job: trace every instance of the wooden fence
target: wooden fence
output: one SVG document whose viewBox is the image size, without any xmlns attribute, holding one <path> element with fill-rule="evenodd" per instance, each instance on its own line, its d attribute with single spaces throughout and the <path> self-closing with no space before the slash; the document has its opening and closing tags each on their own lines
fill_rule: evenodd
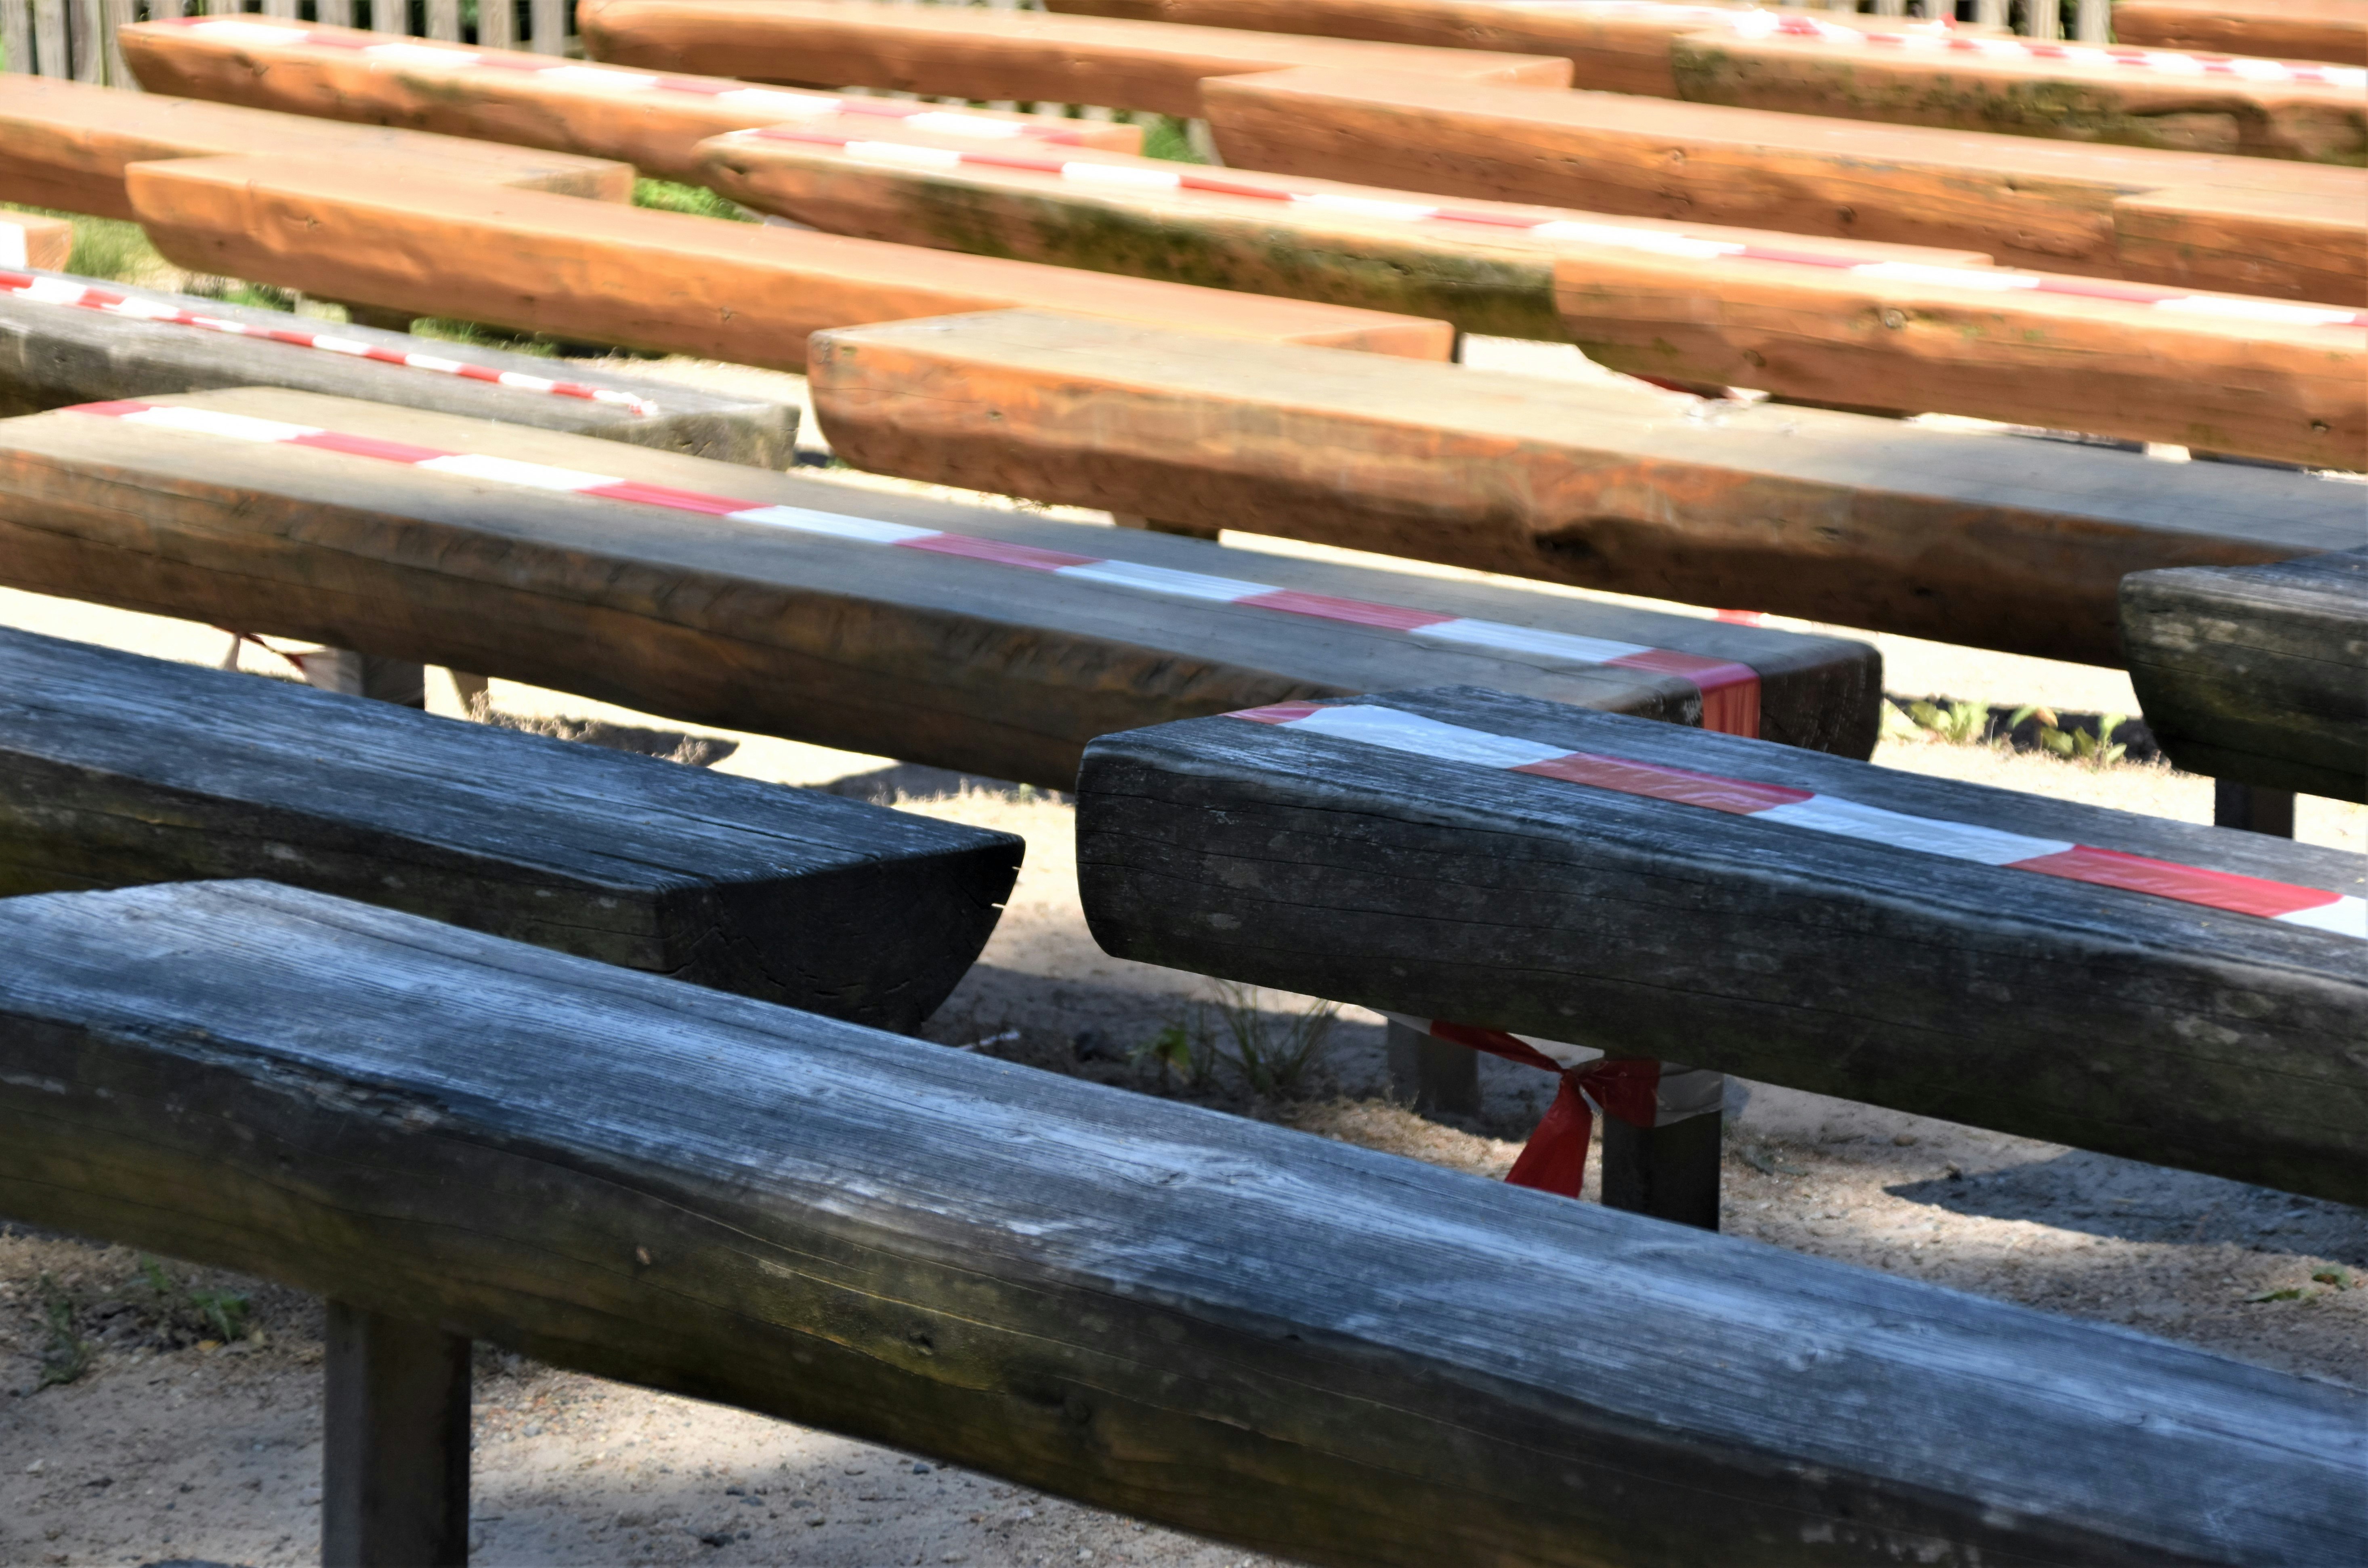
<svg viewBox="0 0 2368 1568">
<path fill-rule="evenodd" d="M 115 45 L 116 29 L 128 23 L 202 14 L 245 11 L 396 34 L 555 54 L 570 53 L 574 22 L 571 0 L 515 0 L 487 6 L 483 0 L 0 0 L 0 70 L 137 88 Z M 2109 38 L 2109 0 L 1958 0 L 1953 8 L 1961 20 L 2010 24 L 2021 34 L 2101 41 Z M 1790 8 L 1859 11 L 1885 16 L 1936 16 L 1950 0 L 1778 0 Z M 1042 9 L 1038 0 L 970 0 L 994 9 Z"/>
</svg>

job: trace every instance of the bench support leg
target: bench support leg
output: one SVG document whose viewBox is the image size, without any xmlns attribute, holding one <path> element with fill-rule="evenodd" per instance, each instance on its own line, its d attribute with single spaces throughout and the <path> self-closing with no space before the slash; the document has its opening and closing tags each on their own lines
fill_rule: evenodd
<svg viewBox="0 0 2368 1568">
<path fill-rule="evenodd" d="M 1113 522 L 1120 527 L 1212 540 L 1219 540 L 1221 530 L 1214 527 L 1168 522 L 1135 515 L 1112 513 Z"/>
<path fill-rule="evenodd" d="M 1665 1063 L 1659 1124 L 1646 1129 L 1611 1116 L 1601 1119 L 1601 1199 L 1604 1205 L 1711 1231 L 1720 1229 L 1721 1166 L 1725 1075 Z"/>
<path fill-rule="evenodd" d="M 1387 1052 L 1390 1084 L 1395 1096 L 1410 1101 L 1417 1111 L 1465 1115 L 1478 1114 L 1481 1099 L 1477 1071 L 1478 1052 L 1465 1046 L 1442 1040 L 1394 1021 L 1387 1025 Z"/>
<path fill-rule="evenodd" d="M 426 707 L 426 673 L 422 663 L 332 649 L 300 655 L 299 662 L 305 673 L 307 683 L 316 688 L 386 701 L 415 708 Z"/>
<path fill-rule="evenodd" d="M 433 1327 L 328 1301 L 321 1556 L 324 1568 L 466 1568 L 469 1526 L 471 1341 Z"/>
<path fill-rule="evenodd" d="M 2265 788 L 2226 779 L 2215 780 L 2214 824 L 2287 838 L 2294 837 L 2294 791 Z"/>
</svg>

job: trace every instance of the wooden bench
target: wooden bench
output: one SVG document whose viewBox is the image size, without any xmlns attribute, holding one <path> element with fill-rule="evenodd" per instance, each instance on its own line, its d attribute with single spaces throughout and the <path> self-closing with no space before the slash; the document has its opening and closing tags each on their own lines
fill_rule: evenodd
<svg viewBox="0 0 2368 1568">
<path fill-rule="evenodd" d="M 123 189 L 127 165 L 165 160 L 256 154 L 275 157 L 294 153 L 336 162 L 359 184 L 367 185 L 394 166 L 416 164 L 453 179 L 622 203 L 632 194 L 632 168 L 623 163 L 385 127 L 351 125 L 22 74 L 0 74 L 0 199 L 119 219 L 136 217 Z"/>
<path fill-rule="evenodd" d="M 1941 430 L 1832 411 L 1699 400 L 1645 388 L 1561 381 L 1450 367 L 1401 366 L 1377 378 L 1362 358 L 1017 312 L 850 329 L 819 335 L 809 374 L 817 416 L 837 452 L 865 470 L 1208 528 L 1231 528 L 1710 606 L 1748 608 L 2100 665 L 2122 660 L 2116 595 L 2123 576 L 2156 566 L 2262 563 L 2358 544 L 2360 490 L 2312 476 L 2232 465 L 2156 463 L 2131 453 L 1999 433 Z"/>
<path fill-rule="evenodd" d="M 62 268 L 66 266 L 73 248 L 73 229 L 65 221 L 22 212 L 0 211 L 0 268 Z"/>
<path fill-rule="evenodd" d="M 1087 920 L 1103 949 L 1123 958 L 1695 1066 L 2357 1204 L 2368 1199 L 2368 867 L 2358 855 L 2076 805 L 1467 688 L 1283 705 L 1097 740 L 1079 775 L 1078 869 Z"/>
<path fill-rule="evenodd" d="M 792 462 L 799 412 L 791 405 L 615 376 L 607 369 L 352 325 L 338 325 L 278 312 L 48 273 L 0 270 L 0 415 L 12 416 L 70 404 L 153 394 L 259 385 L 318 392 L 570 432 L 779 471 Z"/>
<path fill-rule="evenodd" d="M 894 136 L 911 129 L 941 136 L 1139 151 L 1143 131 L 1134 125 L 935 106 L 882 98 L 780 91 L 733 79 L 639 73 L 570 62 L 560 56 L 425 42 L 346 28 L 235 15 L 126 26 L 116 35 L 133 74 L 151 91 L 335 119 L 359 121 L 620 159 L 661 178 L 695 179 L 687 155 L 698 142 L 727 131 L 782 122 L 836 127 L 856 135 Z"/>
<path fill-rule="evenodd" d="M 0 1214 L 278 1280 L 332 1299 L 323 1517 L 330 1562 L 455 1563 L 465 1551 L 469 1337 L 570 1368 L 838 1431 L 1292 1560 L 1365 1564 L 1972 1561 L 2247 1564 L 2341 1562 L 2358 1539 L 2368 1400 L 2353 1391 L 1953 1290 L 1545 1197 L 1261 1123 L 1053 1075 L 294 890 L 233 882 L 0 902 Z"/>
<path fill-rule="evenodd" d="M 1541 92 L 1409 74 L 1306 69 L 1209 81 L 1203 109 L 1229 165 L 1461 197 L 1527 201 L 1785 232 L 1979 250 L 2013 267 L 2358 307 L 2368 302 L 2368 171 L 2138 148 L 2103 148 L 1909 125 L 1873 131 L 1861 121 L 1602 94 Z"/>
<path fill-rule="evenodd" d="M 0 571 L 9 585 L 517 678 L 665 714 L 1065 790 L 1086 741 L 1109 731 L 1298 696 L 1345 694 L 1412 680 L 1463 680 L 1866 756 L 1876 733 L 1880 664 L 1864 644 L 1263 554 L 1189 540 L 947 506 L 547 432 L 258 389 L 55 412 L 0 425 Z"/>
<path fill-rule="evenodd" d="M 1050 0 L 1055 11 L 1447 47 L 1474 47 L 1570 59 L 1575 87 L 1882 121 L 2114 143 L 2358 165 L 2368 153 L 2360 80 L 2340 68 L 2045 42 L 1952 23 L 1823 12 L 1785 15 L 1748 4 L 1656 3 L 1652 0 L 1561 0 L 1549 6 L 1495 0 Z"/>
<path fill-rule="evenodd" d="M 983 949 L 1013 883 L 1023 846 L 1016 837 L 683 766 L 226 673 L 0 628 L 0 897 L 167 881 L 264 876 L 583 956 L 891 1029 L 915 1028 L 941 1003 Z"/>
<path fill-rule="evenodd" d="M 2153 48 L 2204 50 L 2244 55 L 2264 55 L 2337 62 L 2355 67 L 2368 64 L 2368 5 L 2360 0 L 2114 0 L 2112 24 L 2121 43 Z"/>
<path fill-rule="evenodd" d="M 2246 791 L 2283 793 L 2285 835 L 2292 835 L 2292 791 L 2358 801 L 2368 800 L 2368 551 L 2354 549 L 2263 567 L 2152 572 L 2132 575 L 2121 586 L 2122 627 L 2130 672 L 2150 730 L 2179 767 L 2214 777 L 2235 799 L 2223 816 L 2247 811 Z"/>
<path fill-rule="evenodd" d="M 694 72 L 799 85 L 852 85 L 970 99 L 1072 102 L 1193 118 L 1201 114 L 1201 85 L 1211 78 L 1313 65 L 1554 87 L 1567 85 L 1571 68 L 1565 60 L 1035 13 L 905 7 L 840 0 L 583 0 L 576 15 L 586 51 L 595 60 L 645 69 Z"/>
<path fill-rule="evenodd" d="M 742 202 L 836 233 L 1440 317 L 1466 331 L 1577 340 L 1595 359 L 1629 372 L 1698 386 L 1742 385 L 1816 403 L 1959 414 L 2326 467 L 2368 468 L 2368 312 L 1988 267 L 1982 255 L 1827 240 L 1501 203 L 1438 203 L 1402 192 L 1109 154 L 890 145 L 841 131 L 781 127 L 708 142 L 700 178 Z"/>
<path fill-rule="evenodd" d="M 1020 305 L 1141 317 L 1198 331 L 1305 341 L 1421 358 L 1446 358 L 1454 339 L 1449 324 L 1326 304 L 1287 301 L 704 218 L 465 182 L 426 168 L 382 169 L 364 179 L 338 163 L 255 156 L 133 165 L 126 177 L 135 210 L 161 252 L 180 265 L 418 314 L 450 315 L 529 331 L 794 370 L 803 365 L 808 335 L 826 326 Z"/>
</svg>

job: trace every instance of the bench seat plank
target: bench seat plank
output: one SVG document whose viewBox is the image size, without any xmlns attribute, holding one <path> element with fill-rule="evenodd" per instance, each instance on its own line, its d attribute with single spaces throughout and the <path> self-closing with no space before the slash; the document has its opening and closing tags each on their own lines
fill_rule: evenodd
<svg viewBox="0 0 2368 1568">
<path fill-rule="evenodd" d="M 793 461 L 799 411 L 791 405 L 616 376 L 602 369 L 389 331 L 292 317 L 284 312 L 49 273 L 32 273 L 17 285 L 0 268 L 0 417 L 83 403 L 253 385 L 304 391 L 542 427 L 779 471 Z M 176 314 L 249 328 L 245 336 L 182 324 Z M 389 361 L 424 358 L 435 369 Z M 304 347 L 304 337 L 329 340 L 335 347 Z M 444 366 L 466 366 L 468 375 L 450 373 Z"/>
<path fill-rule="evenodd" d="M 1464 688 L 1269 709 L 1264 722 L 1223 716 L 1096 741 L 1079 776 L 1080 891 L 1096 940 L 1121 958 L 1699 1066 L 2027 1136 L 2358 1203 L 2368 1200 L 2368 1063 L 2355 1048 L 2368 1024 L 2368 871 L 2359 855 L 2131 815 Z"/>
<path fill-rule="evenodd" d="M 1989 267 L 1983 256 L 1494 203 L 1432 204 L 1409 194 L 1294 176 L 1182 170 L 1156 160 L 1053 152 L 912 150 L 822 130 L 780 128 L 709 142 L 703 181 L 749 205 L 839 233 L 1363 307 L 1439 315 L 1465 331 L 1571 339 L 1613 368 L 1692 385 L 1741 385 L 1813 402 L 1958 414 L 2325 467 L 2368 468 L 2368 313 Z"/>
<path fill-rule="evenodd" d="M 1456 196 L 1526 201 L 1778 231 L 1979 250 L 2004 265 L 2357 307 L 2368 301 L 2368 171 L 2140 148 L 2092 147 L 2020 137 L 1900 125 L 1873 133 L 1863 121 L 1585 92 L 1543 93 L 1408 74 L 1309 69 L 1212 80 L 1203 90 L 1205 115 L 1229 165 Z M 2126 197 L 2174 201 L 2182 191 L 2254 191 L 2254 209 L 2219 208 L 2219 222 L 2247 233 L 2244 245 L 2186 258 L 2183 270 L 2165 270 L 2149 253 L 2123 254 L 2116 207 Z M 2284 236 L 2301 221 L 2340 224 L 2353 238 L 2348 249 L 2289 248 Z"/>
<path fill-rule="evenodd" d="M 1865 644 L 1243 551 L 1201 541 L 964 508 L 545 432 L 297 393 L 251 391 L 157 400 L 161 420 L 63 411 L 0 424 L 0 569 L 11 585 L 530 681 L 666 715 L 1065 789 L 1086 741 L 1107 731 L 1295 696 L 1373 690 L 1408 677 L 1466 680 L 1690 723 L 1704 722 L 1865 756 L 1874 740 L 1880 663 Z"/>
<path fill-rule="evenodd" d="M 2010 435 L 1933 429 L 1855 414 L 1699 400 L 1650 388 L 1556 381 L 1437 365 L 1372 377 L 1363 358 L 1016 312 L 841 330 L 816 337 L 810 381 L 817 415 L 837 451 L 866 470 L 1205 527 L 1226 527 L 1702 605 L 1748 608 L 2089 664 L 2119 665 L 2118 584 L 2128 573 L 2169 565 L 2254 564 L 2357 545 L 2361 492 L 2351 484 L 2237 465 L 2160 463 L 2126 452 Z"/>
<path fill-rule="evenodd" d="M 379 171 L 415 162 L 451 178 L 624 203 L 632 196 L 633 170 L 625 163 L 389 127 L 352 125 L 30 75 L 0 74 L 0 200 L 120 219 L 135 218 L 123 187 L 130 165 L 160 160 L 290 153 L 336 161 L 359 183 L 369 184 Z"/>
<path fill-rule="evenodd" d="M 2368 801 L 2368 551 L 2353 549 L 2264 567 L 2180 570 L 2135 574 L 2121 585 L 2122 626 L 2131 675 L 2151 731 L 2178 767 L 2220 778 L 2348 800 Z"/>
<path fill-rule="evenodd" d="M 2368 65 L 2368 5 L 2362 0 L 2114 0 L 2112 20 L 2117 38 L 2123 43 L 2152 48 L 2200 50 L 2244 55 L 2266 55 L 2335 62 L 2356 67 Z"/>
<path fill-rule="evenodd" d="M 957 127 L 983 140 L 1139 151 L 1140 126 L 965 108 L 957 113 L 899 100 L 770 91 L 731 77 L 657 75 L 573 63 L 563 57 L 410 40 L 260 17 L 194 17 L 125 27 L 117 35 L 126 61 L 146 90 L 307 116 L 385 125 L 623 160 L 657 177 L 694 179 L 687 154 L 699 141 L 736 130 L 785 122 L 842 126 L 850 133 L 890 137 L 909 122 L 943 133 Z"/>
<path fill-rule="evenodd" d="M 0 896 L 186 880 L 266 876 L 546 947 L 889 1028 L 913 1028 L 937 1008 L 984 948 L 1016 876 L 1019 839 L 806 791 L 259 678 L 0 629 Z"/>
<path fill-rule="evenodd" d="M 1445 358 L 1453 344 L 1449 324 L 1341 306 L 1290 301 L 827 235 L 496 187 L 410 167 L 359 180 L 343 165 L 259 156 L 135 165 L 128 176 L 134 209 L 160 250 L 180 265 L 388 308 L 778 369 L 802 369 L 810 334 L 825 327 L 1017 305 L 1146 317 L 1185 328 L 1251 337 L 1274 336 L 1419 358 Z"/>
<path fill-rule="evenodd" d="M 1566 60 L 1040 13 L 951 10 L 836 0 L 586 0 L 578 6 L 578 27 L 590 57 L 617 64 L 803 85 L 852 85 L 969 99 L 1069 102 L 1192 118 L 1201 114 L 1201 85 L 1210 78 L 1314 65 L 1353 71 L 1403 72 L 1546 88 L 1567 86 L 1572 71 Z"/>
<path fill-rule="evenodd" d="M 0 903 L 0 1214 L 266 1277 L 578 1369 L 840 1431 L 1298 1561 L 1334 1563 L 1704 1562 L 1874 1565 L 1913 1559 L 2245 1565 L 2340 1561 L 2361 1530 L 2363 1396 L 2135 1335 L 1479 1179 L 1265 1124 L 1045 1074 L 296 891 L 238 882 Z"/>
</svg>

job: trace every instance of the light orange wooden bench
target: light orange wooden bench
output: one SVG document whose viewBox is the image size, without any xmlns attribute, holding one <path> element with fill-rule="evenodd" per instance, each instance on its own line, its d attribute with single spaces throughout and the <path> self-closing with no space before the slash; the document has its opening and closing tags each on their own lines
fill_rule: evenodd
<svg viewBox="0 0 2368 1568">
<path fill-rule="evenodd" d="M 2117 0 L 2112 8 L 2113 28 L 2120 42 L 2157 48 L 2219 51 L 2236 54 L 2283 56 L 2368 66 L 2368 0 Z"/>
<path fill-rule="evenodd" d="M 1219 148 L 1230 165 L 1455 196 L 1521 200 L 1789 232 L 1984 250 L 2009 266 L 2347 305 L 2368 303 L 2368 171 L 2146 149 L 2079 146 L 2029 138 L 1897 125 L 1874 132 L 1861 121 L 1595 93 L 1531 91 L 1409 74 L 1300 70 L 1209 81 L 1202 98 Z M 2124 202 L 2140 231 L 2124 249 Z"/>
<path fill-rule="evenodd" d="M 74 237 L 71 224 L 63 221 L 25 212 L 0 211 L 0 268 L 28 268 L 57 270 L 64 268 L 72 253 Z"/>
<path fill-rule="evenodd" d="M 1326 181 L 1057 150 L 968 151 L 860 142 L 825 131 L 783 127 L 709 142 L 700 178 L 742 202 L 830 231 L 1445 318 L 1465 331 L 1577 340 L 1601 362 L 1639 375 L 1698 386 L 1748 386 L 1814 402 L 1967 415 L 2325 466 L 2368 466 L 2368 316 L 2351 311 L 1989 267 L 1981 256 L 1498 203 L 1447 202 Z"/>
<path fill-rule="evenodd" d="M 727 78 L 642 73 L 521 51 L 485 50 L 256 17 L 229 16 L 131 25 L 118 33 L 126 62 L 149 91 L 335 119 L 380 124 L 623 160 L 660 177 L 687 178 L 689 149 L 701 139 L 750 127 L 786 122 L 845 127 L 849 134 L 893 136 L 908 127 L 940 135 L 1138 151 L 1143 132 L 1133 125 L 939 107 L 894 99 L 791 92 Z"/>
<path fill-rule="evenodd" d="M 2341 69 L 2264 60 L 2207 61 L 2187 54 L 2039 42 L 1986 28 L 1899 17 L 1774 11 L 1733 0 L 1715 4 L 1625 0 L 1049 0 L 1054 11 L 1446 47 L 1472 47 L 1569 58 L 1577 87 L 1867 119 L 2083 141 L 2357 164 L 2368 153 L 2361 84 Z"/>
<path fill-rule="evenodd" d="M 2270 562 L 2357 545 L 2360 489 L 2308 475 L 2227 464 L 2160 462 L 2106 448 L 1918 426 L 1825 410 L 1703 401 L 1659 391 L 1408 364 L 1378 377 L 1365 358 L 1026 312 L 852 328 L 819 335 L 809 372 L 816 413 L 837 452 L 872 472 L 1147 517 L 1190 527 L 1234 528 L 1708 606 L 1753 608 L 2108 666 L 2122 661 L 2116 594 L 2122 577 L 2155 564 Z"/>
<path fill-rule="evenodd" d="M 0 199 L 120 219 L 134 216 L 124 192 L 124 170 L 134 163 L 242 154 L 279 155 L 290 153 L 337 161 L 360 183 L 369 183 L 365 169 L 407 162 L 434 167 L 456 180 L 621 203 L 631 199 L 633 170 L 622 163 L 561 153 L 532 151 L 409 130 L 345 124 L 23 74 L 0 74 Z"/>
<path fill-rule="evenodd" d="M 1433 74 L 1448 79 L 1556 87 L 1567 85 L 1571 69 L 1565 60 L 1077 17 L 938 6 L 907 7 L 844 0 L 581 0 L 577 23 L 589 55 L 621 65 L 829 86 L 853 85 L 985 100 L 1076 102 L 1187 117 L 1200 116 L 1200 84 L 1210 78 L 1310 65 Z"/>
<path fill-rule="evenodd" d="M 359 180 L 346 165 L 282 156 L 147 162 L 128 169 L 131 209 L 163 253 L 179 265 L 423 315 L 454 315 L 506 327 L 787 369 L 803 364 L 807 335 L 823 327 L 1022 305 L 1155 321 L 1175 327 L 1440 359 L 1452 352 L 1453 329 L 1443 322 L 947 253 L 468 183 L 417 165 L 388 166 Z"/>
</svg>

